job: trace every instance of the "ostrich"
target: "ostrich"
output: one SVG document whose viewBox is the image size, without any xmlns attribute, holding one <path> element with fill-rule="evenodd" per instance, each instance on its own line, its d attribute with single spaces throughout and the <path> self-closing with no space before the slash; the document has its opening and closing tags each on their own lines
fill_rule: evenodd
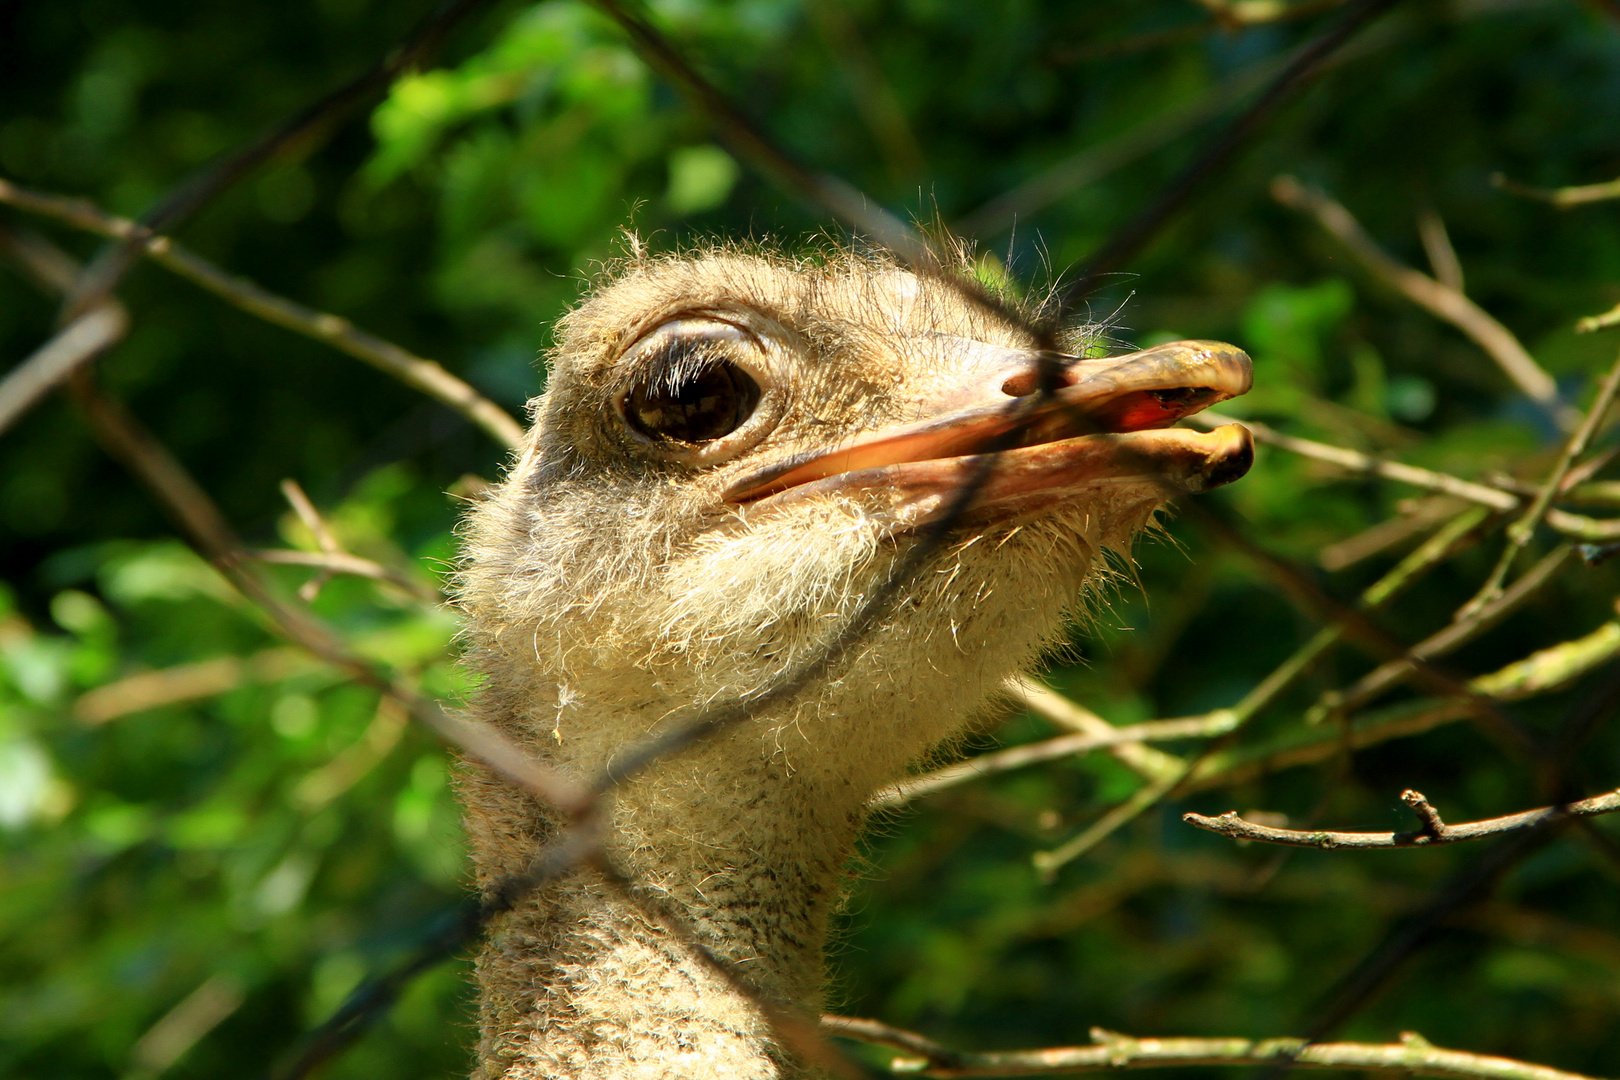
<svg viewBox="0 0 1620 1080">
<path fill-rule="evenodd" d="M 533 403 L 534 425 L 510 475 L 469 517 L 462 591 L 478 715 L 580 780 L 702 705 L 760 692 L 820 650 L 952 499 L 984 446 L 1007 430 L 1009 404 L 1038 390 L 1037 342 L 1028 329 L 964 299 L 957 289 L 876 258 L 843 253 L 804 263 L 767 254 L 720 250 L 690 256 L 636 257 L 560 322 L 547 390 Z M 871 795 L 983 714 L 998 685 L 1057 641 L 1109 551 L 1121 553 L 1171 493 L 1200 491 L 1241 477 L 1253 457 L 1248 433 L 1236 424 L 1200 434 L 1170 424 L 1249 388 L 1249 358 L 1230 345 L 1185 341 L 1110 360 L 1062 358 L 1060 390 L 1034 407 L 1016 448 L 1003 452 L 966 513 L 887 614 L 816 686 L 636 777 L 613 795 L 607 845 L 613 859 L 769 997 L 814 1010 L 823 983 L 823 941 Z M 810 1075 L 774 1041 L 756 1006 L 588 870 L 530 897 L 493 928 L 477 963 L 481 997 L 478 1078 L 760 1078 Z M 485 887 L 528 864 L 558 825 L 535 800 L 476 769 L 461 784 L 479 880 Z"/>
</svg>

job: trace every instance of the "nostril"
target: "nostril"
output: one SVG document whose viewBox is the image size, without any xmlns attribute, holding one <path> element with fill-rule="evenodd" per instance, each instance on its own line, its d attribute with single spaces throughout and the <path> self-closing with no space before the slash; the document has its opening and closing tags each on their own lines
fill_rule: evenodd
<svg viewBox="0 0 1620 1080">
<path fill-rule="evenodd" d="M 1010 377 L 1003 382 L 1001 388 L 1002 392 L 1008 396 L 1016 398 L 1033 394 L 1039 389 L 1040 381 L 1039 371 L 1031 370 Z"/>
</svg>

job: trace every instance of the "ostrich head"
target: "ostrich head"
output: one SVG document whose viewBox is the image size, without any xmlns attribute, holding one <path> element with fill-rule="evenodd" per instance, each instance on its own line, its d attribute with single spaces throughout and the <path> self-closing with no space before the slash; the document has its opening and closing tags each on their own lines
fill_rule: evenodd
<svg viewBox="0 0 1620 1080">
<path fill-rule="evenodd" d="M 1202 435 L 1170 424 L 1249 387 L 1248 357 L 1227 345 L 1186 341 L 1111 360 L 1058 359 L 1055 379 L 1043 373 L 1037 340 L 1024 326 L 965 299 L 957 289 L 879 260 L 847 256 L 806 263 L 728 251 L 636 262 L 564 318 L 529 440 L 507 481 L 471 515 L 463 586 L 472 664 L 484 679 L 475 709 L 561 769 L 589 779 L 627 748 L 710 705 L 755 696 L 825 649 L 976 474 L 974 499 L 882 617 L 813 685 L 617 787 L 605 843 L 622 868 L 683 911 L 709 950 L 738 962 L 765 993 L 813 1008 L 821 981 L 821 946 L 869 795 L 966 724 L 999 684 L 1059 637 L 1108 549 L 1122 550 L 1171 494 L 1204 490 L 1242 475 L 1252 458 L 1247 432 L 1234 425 Z M 583 874 L 532 900 L 491 938 L 480 961 L 483 1007 L 480 1077 L 624 1076 L 763 1077 L 793 1073 L 747 1004 Z M 522 868 L 552 829 L 544 810 L 487 775 L 472 773 L 462 788 L 482 881 Z M 999 450 L 987 474 L 974 454 Z"/>
<path fill-rule="evenodd" d="M 959 702 L 1051 641 L 1108 550 L 1120 551 L 1172 494 L 1205 490 L 1243 475 L 1253 456 L 1247 433 L 1235 425 L 1200 434 L 1170 424 L 1249 388 L 1248 357 L 1228 345 L 1186 341 L 1111 360 L 1061 358 L 1057 392 L 1026 409 L 1042 380 L 1032 332 L 964 298 L 957 289 L 881 261 L 850 256 L 804 264 L 742 253 L 639 262 L 565 318 L 529 445 L 503 490 L 474 524 L 467 595 L 475 636 L 489 658 L 485 673 L 524 696 L 531 728 L 568 740 L 571 711 L 592 706 L 650 719 L 759 691 L 822 646 L 975 472 L 975 451 L 1007 445 L 945 546 L 860 653 L 854 691 Z M 919 739 L 877 735 L 914 753 Z"/>
</svg>

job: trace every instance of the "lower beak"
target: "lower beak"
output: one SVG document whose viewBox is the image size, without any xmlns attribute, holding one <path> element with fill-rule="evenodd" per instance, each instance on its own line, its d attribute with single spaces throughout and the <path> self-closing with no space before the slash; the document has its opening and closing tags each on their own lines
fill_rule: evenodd
<svg viewBox="0 0 1620 1080">
<path fill-rule="evenodd" d="M 1252 379 L 1249 359 L 1240 349 L 1214 342 L 1184 341 L 1105 360 L 1060 359 L 1060 367 L 1043 369 L 1039 355 L 963 341 L 965 379 L 938 394 L 947 405 L 938 416 L 870 433 L 839 446 L 792 456 L 741 477 L 726 490 L 727 500 L 741 506 L 775 507 L 815 497 L 850 497 L 911 527 L 946 513 L 967 485 L 977 483 L 964 520 L 1004 519 L 1041 512 L 1107 488 L 1130 484 L 1157 489 L 1160 499 L 1209 490 L 1242 477 L 1253 462 L 1250 432 L 1235 423 L 1202 433 L 1169 425 L 1248 390 Z"/>
</svg>

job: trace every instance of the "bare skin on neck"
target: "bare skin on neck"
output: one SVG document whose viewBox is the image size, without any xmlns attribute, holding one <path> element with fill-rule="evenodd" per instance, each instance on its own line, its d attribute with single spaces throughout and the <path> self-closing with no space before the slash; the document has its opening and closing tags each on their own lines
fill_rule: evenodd
<svg viewBox="0 0 1620 1080">
<path fill-rule="evenodd" d="M 1248 357 L 1228 345 L 1186 341 L 1111 360 L 1062 359 L 1060 387 L 1031 412 L 1039 368 L 1031 334 L 892 264 L 847 256 L 812 263 L 724 252 L 631 263 L 564 320 L 528 443 L 505 483 L 471 514 L 463 590 L 479 715 L 579 779 L 703 704 L 763 689 L 824 646 L 974 470 L 975 454 L 1003 438 L 1021 403 L 1027 420 L 950 539 L 886 618 L 821 686 L 646 772 L 615 794 L 610 849 L 615 862 L 681 912 L 713 951 L 737 964 L 763 993 L 815 1012 L 823 985 L 823 945 L 869 796 L 973 723 L 998 685 L 1063 637 L 1065 623 L 1165 500 L 1239 478 L 1253 457 L 1246 431 L 1234 426 L 1200 434 L 1171 424 L 1249 387 Z M 753 1010 L 665 933 L 586 872 L 531 898 L 495 927 L 478 962 L 482 1007 L 478 1076 L 487 1079 L 802 1076 Z M 526 865 L 555 827 L 534 801 L 485 774 L 469 771 L 462 788 L 482 886 Z"/>
</svg>

